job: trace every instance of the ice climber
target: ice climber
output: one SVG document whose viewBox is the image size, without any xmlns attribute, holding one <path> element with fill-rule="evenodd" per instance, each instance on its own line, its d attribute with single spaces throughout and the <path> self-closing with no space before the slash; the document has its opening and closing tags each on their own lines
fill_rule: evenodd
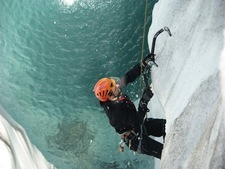
<svg viewBox="0 0 225 169">
<path fill-rule="evenodd" d="M 100 79 L 94 86 L 94 91 L 95 95 L 99 100 L 101 106 L 104 110 L 108 118 L 111 125 L 120 136 L 121 137 L 120 150 L 123 151 L 123 144 L 125 144 L 132 150 L 139 153 L 149 155 L 161 159 L 161 155 L 163 147 L 162 143 L 158 142 L 148 136 L 160 137 L 165 136 L 165 127 L 166 121 L 165 119 L 161 119 L 145 118 L 146 112 L 150 111 L 147 107 L 148 103 L 153 95 L 150 87 L 145 89 L 141 98 L 138 105 L 138 111 L 134 104 L 126 94 L 122 92 L 122 89 L 130 83 L 135 81 L 139 77 L 147 64 L 147 61 L 151 58 L 150 54 L 143 59 L 141 64 L 139 63 L 137 64 L 131 69 L 121 78 L 108 77 Z"/>
</svg>

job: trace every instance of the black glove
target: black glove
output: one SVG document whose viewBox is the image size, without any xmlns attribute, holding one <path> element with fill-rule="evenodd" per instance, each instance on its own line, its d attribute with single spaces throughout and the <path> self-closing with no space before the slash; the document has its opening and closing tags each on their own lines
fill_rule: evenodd
<svg viewBox="0 0 225 169">
<path fill-rule="evenodd" d="M 142 63 L 144 67 L 148 64 L 149 61 L 154 61 L 154 58 L 155 54 L 149 54 L 143 59 Z"/>
<path fill-rule="evenodd" d="M 143 93 L 142 98 L 141 98 L 139 103 L 138 112 L 140 112 L 140 118 L 142 122 L 143 120 L 144 116 L 145 118 L 146 112 L 149 112 L 148 106 L 147 108 L 148 103 L 153 96 L 154 95 L 153 92 L 152 92 L 150 87 L 149 87 L 145 88 L 145 89 Z"/>
<path fill-rule="evenodd" d="M 152 92 L 150 87 L 149 87 L 145 88 L 145 89 L 142 96 L 141 100 L 145 102 L 146 103 L 148 103 L 153 96 L 154 95 L 153 92 Z"/>
</svg>

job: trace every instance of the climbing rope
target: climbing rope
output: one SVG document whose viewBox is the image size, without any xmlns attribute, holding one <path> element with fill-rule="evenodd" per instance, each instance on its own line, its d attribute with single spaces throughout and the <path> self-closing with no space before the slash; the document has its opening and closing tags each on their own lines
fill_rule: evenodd
<svg viewBox="0 0 225 169">
<path fill-rule="evenodd" d="M 148 0 L 146 0 L 145 7 L 145 14 L 144 19 L 143 32 L 142 45 L 141 58 L 141 62 L 140 60 L 141 66 L 141 74 L 143 71 L 143 67 L 142 63 L 144 52 L 144 45 L 145 39 L 146 25 L 147 11 L 148 4 Z M 142 80 L 140 77 L 140 98 L 142 95 Z"/>
</svg>

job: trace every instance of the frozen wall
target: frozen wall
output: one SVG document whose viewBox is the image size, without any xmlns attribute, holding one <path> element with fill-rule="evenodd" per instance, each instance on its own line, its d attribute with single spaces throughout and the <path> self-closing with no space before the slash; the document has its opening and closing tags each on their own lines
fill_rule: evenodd
<svg viewBox="0 0 225 169">
<path fill-rule="evenodd" d="M 157 163 L 163 168 L 189 168 L 193 169 L 206 168 L 224 168 L 225 162 L 224 105 L 224 100 L 221 93 L 225 93 L 225 73 L 223 72 L 225 68 L 225 52 L 223 31 L 225 28 L 225 0 L 191 0 L 187 1 L 173 0 L 161 0 L 154 6 L 153 17 L 153 22 L 150 28 L 148 37 L 150 47 L 152 38 L 155 32 L 165 26 L 169 27 L 173 35 L 171 38 L 165 33 L 159 36 L 157 40 L 156 49 L 158 68 L 153 68 L 153 83 L 155 96 L 151 106 L 151 112 L 154 117 L 160 117 L 165 114 L 167 121 L 167 134 L 161 164 Z M 19 125 L 0 107 L 0 168 L 15 169 L 51 169 L 55 167 L 48 163 L 40 152 L 29 141 L 23 128 Z"/>
<path fill-rule="evenodd" d="M 161 162 L 161 168 L 188 168 L 192 169 L 209 168 L 225 168 L 225 162 L 224 106 L 222 102 L 221 88 L 224 87 L 224 79 L 222 80 L 219 67 L 221 59 L 225 60 L 221 53 L 224 41 L 223 31 L 225 28 L 225 0 L 192 0 L 188 1 L 172 0 L 161 0 L 155 6 L 153 12 L 153 22 L 150 28 L 148 36 L 149 46 L 151 46 L 152 38 L 155 32 L 165 26 L 169 27 L 173 35 L 171 38 L 165 33 L 158 37 L 156 46 L 157 62 L 159 67 L 153 69 L 153 84 L 155 92 L 155 96 L 158 97 L 159 103 L 157 107 L 161 106 L 161 112 L 164 112 L 167 120 L 167 133 L 165 145 Z M 160 110 L 152 108 L 152 112 Z"/>
<path fill-rule="evenodd" d="M 35 146 L 31 144 L 23 128 L 10 117 L 0 105 L 0 169 L 54 169 L 54 166 L 47 162 L 43 155 L 39 152 Z"/>
</svg>

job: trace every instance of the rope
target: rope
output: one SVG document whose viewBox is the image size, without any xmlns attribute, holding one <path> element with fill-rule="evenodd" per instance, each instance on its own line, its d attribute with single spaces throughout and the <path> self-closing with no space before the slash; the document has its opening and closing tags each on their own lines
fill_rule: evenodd
<svg viewBox="0 0 225 169">
<path fill-rule="evenodd" d="M 143 35 L 142 44 L 141 59 L 140 64 L 141 62 L 141 74 L 143 70 L 142 62 L 144 53 L 144 46 L 145 38 L 146 24 L 147 12 L 148 0 L 146 0 L 145 9 L 144 23 L 143 30 Z M 140 98 L 142 95 L 142 80 L 140 77 Z"/>
</svg>

